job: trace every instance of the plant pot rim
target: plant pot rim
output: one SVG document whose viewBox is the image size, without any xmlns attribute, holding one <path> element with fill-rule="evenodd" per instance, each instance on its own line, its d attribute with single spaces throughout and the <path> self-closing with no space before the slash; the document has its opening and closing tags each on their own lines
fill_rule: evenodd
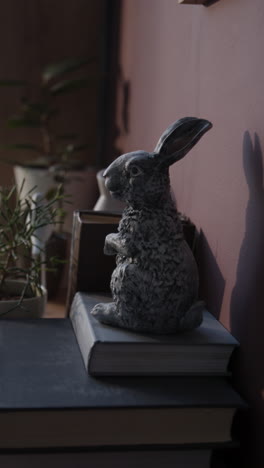
<svg viewBox="0 0 264 468">
<path fill-rule="evenodd" d="M 4 284 L 6 287 L 7 293 L 9 289 L 18 289 L 18 292 L 14 294 L 19 295 L 22 288 L 24 288 L 26 281 L 22 279 L 7 279 Z M 33 296 L 24 296 L 26 297 L 22 300 L 30 300 L 43 295 L 44 294 L 45 294 L 46 289 L 43 285 L 39 284 L 38 287 L 42 292 L 42 294 L 38 294 Z M 13 301 L 13 299 L 3 300 L 0 297 L 0 302 L 6 302 Z M 14 301 L 16 301 L 15 298 Z"/>
<path fill-rule="evenodd" d="M 38 285 L 43 294 L 38 294 L 31 297 L 24 297 L 20 305 L 20 298 L 10 299 L 0 299 L 0 318 L 9 318 L 10 315 L 13 318 L 30 318 L 39 317 L 43 316 L 45 306 L 47 298 L 47 290 L 43 285 Z M 5 285 L 8 287 L 16 289 L 17 286 L 17 296 L 21 295 L 21 288 L 23 288 L 26 283 L 22 280 L 11 280 L 6 280 Z"/>
</svg>

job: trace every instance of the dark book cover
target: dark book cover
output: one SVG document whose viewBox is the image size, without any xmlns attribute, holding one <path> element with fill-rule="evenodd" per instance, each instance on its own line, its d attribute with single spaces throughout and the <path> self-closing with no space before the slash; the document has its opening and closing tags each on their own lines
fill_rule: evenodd
<svg viewBox="0 0 264 468">
<path fill-rule="evenodd" d="M 203 321 L 200 327 L 193 330 L 171 335 L 155 335 L 143 333 L 136 333 L 131 331 L 102 324 L 91 315 L 91 309 L 99 302 L 106 302 L 110 299 L 99 295 L 92 295 L 78 291 L 75 296 L 71 309 L 70 315 L 86 368 L 92 375 L 226 375 L 231 354 L 238 345 L 237 341 L 212 314 L 205 309 L 203 313 Z"/>
<path fill-rule="evenodd" d="M 115 377 L 95 378 L 88 375 L 85 369 L 70 319 L 46 319 L 42 320 L 12 321 L 2 320 L 0 330 L 0 370 L 1 374 L 0 391 L 0 427 L 1 433 L 0 448 L 42 447 L 49 446 L 75 446 L 157 445 L 222 443 L 231 440 L 231 426 L 235 409 L 244 406 L 243 402 L 225 378 L 171 377 Z"/>
<path fill-rule="evenodd" d="M 148 468 L 209 468 L 212 454 L 212 450 L 199 448 L 195 449 L 158 449 L 153 446 L 153 449 L 145 450 L 136 449 L 102 450 L 98 450 L 79 451 L 81 450 L 59 452 L 51 451 L 50 453 L 44 452 L 0 454 L 0 465 L 4 468 L 45 468 L 49 467 L 64 468 Z"/>
<path fill-rule="evenodd" d="M 103 292 L 110 292 L 110 283 L 111 275 L 115 267 L 115 256 L 108 256 L 104 254 L 104 248 L 105 238 L 107 234 L 117 231 L 118 224 L 121 218 L 120 214 L 87 210 L 89 211 L 78 211 L 74 212 L 70 259 L 69 278 L 69 286 L 67 302 L 69 308 L 76 291 Z"/>
</svg>

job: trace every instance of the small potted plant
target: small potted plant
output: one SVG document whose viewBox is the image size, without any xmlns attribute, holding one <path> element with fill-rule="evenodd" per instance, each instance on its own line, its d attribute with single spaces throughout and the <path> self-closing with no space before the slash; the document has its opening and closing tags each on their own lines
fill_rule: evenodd
<svg viewBox="0 0 264 468">
<path fill-rule="evenodd" d="M 17 152 L 26 151 L 32 155 L 25 159 L 10 157 L 1 158 L 3 162 L 13 165 L 17 186 L 21 186 L 21 181 L 25 180 L 22 196 L 34 187 L 39 191 L 46 194 L 49 190 L 54 190 L 54 186 L 61 185 L 63 191 L 71 197 L 71 203 L 65 211 L 64 230 L 71 232 L 71 217 L 73 209 L 89 208 L 93 206 L 97 196 L 97 186 L 95 172 L 95 168 L 87 167 L 87 162 L 78 155 L 88 148 L 87 144 L 79 141 L 77 135 L 68 131 L 61 133 L 60 117 L 65 124 L 64 114 L 59 107 L 63 96 L 88 86 L 93 78 L 86 75 L 80 77 L 78 72 L 94 60 L 87 58 L 75 58 L 61 61 L 47 66 L 43 69 L 38 83 L 32 83 L 22 80 L 4 79 L 0 80 L 0 87 L 20 87 L 22 91 L 21 96 L 16 113 L 7 119 L 8 126 L 14 129 L 24 128 L 31 133 L 33 142 L 17 142 L 7 145 L 1 145 L 2 150 Z M 89 206 L 89 197 L 93 198 Z"/>
<path fill-rule="evenodd" d="M 21 196 L 24 187 L 22 185 L 18 193 L 15 186 L 8 188 L 0 188 L 0 318 L 33 318 L 43 316 L 47 295 L 42 278 L 46 263 L 44 252 L 44 242 L 48 237 L 55 224 L 60 222 L 61 216 L 58 204 L 63 197 L 60 188 L 48 202 L 41 194 L 37 196 L 29 192 L 25 196 Z M 54 266 L 59 260 L 54 258 L 49 260 Z"/>
</svg>

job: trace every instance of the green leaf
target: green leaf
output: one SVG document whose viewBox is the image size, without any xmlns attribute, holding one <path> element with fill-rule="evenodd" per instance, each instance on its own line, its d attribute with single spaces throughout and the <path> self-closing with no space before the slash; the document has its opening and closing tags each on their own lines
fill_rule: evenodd
<svg viewBox="0 0 264 468">
<path fill-rule="evenodd" d="M 54 85 L 50 88 L 50 93 L 53 95 L 58 95 L 70 92 L 76 90 L 81 89 L 86 87 L 90 84 L 91 80 L 89 79 L 75 79 L 73 80 L 65 80 L 58 83 Z"/>
<path fill-rule="evenodd" d="M 60 140 L 74 140 L 76 139 L 78 135 L 74 133 L 67 133 L 69 134 L 56 135 L 56 138 Z"/>
<path fill-rule="evenodd" d="M 0 80 L 0 86 L 25 86 L 29 83 L 25 82 L 27 81 L 21 80 L 5 79 L 7 80 Z"/>
<path fill-rule="evenodd" d="M 7 194 L 6 200 L 8 200 L 12 197 L 16 190 L 16 186 L 13 186 L 9 191 Z"/>
<path fill-rule="evenodd" d="M 22 109 L 24 113 L 28 112 L 27 113 L 32 112 L 39 115 L 44 113 L 48 113 L 50 110 L 49 106 L 46 103 L 42 102 L 29 102 L 23 98 L 21 99 L 22 105 Z"/>
<path fill-rule="evenodd" d="M 63 152 L 62 151 L 62 156 L 65 154 L 67 158 L 67 155 L 72 155 L 72 153 L 77 152 L 83 151 L 90 147 L 90 145 L 88 144 L 79 144 L 69 143 L 71 144 L 67 144 Z"/>
<path fill-rule="evenodd" d="M 20 116 L 15 116 L 13 117 L 8 119 L 8 124 L 11 128 L 26 127 L 36 128 L 41 126 L 41 124 L 38 120 L 27 118 Z"/>
<path fill-rule="evenodd" d="M 46 66 L 44 70 L 43 69 L 42 78 L 44 83 L 46 83 L 52 79 L 61 75 L 68 72 L 74 71 L 79 69 L 83 66 L 88 64 L 94 61 L 94 58 L 82 58 L 74 59 L 70 58 L 72 59 L 66 59 L 60 62 Z"/>
<path fill-rule="evenodd" d="M 18 144 L 13 143 L 15 144 L 1 145 L 0 144 L 0 149 L 15 150 L 32 150 L 38 152 L 42 151 L 41 150 L 40 147 L 39 147 L 36 145 L 24 143 L 16 143 Z"/>
<path fill-rule="evenodd" d="M 73 151 L 82 151 L 90 147 L 90 145 L 88 144 L 81 144 L 77 145 L 72 145 L 73 147 Z"/>
</svg>

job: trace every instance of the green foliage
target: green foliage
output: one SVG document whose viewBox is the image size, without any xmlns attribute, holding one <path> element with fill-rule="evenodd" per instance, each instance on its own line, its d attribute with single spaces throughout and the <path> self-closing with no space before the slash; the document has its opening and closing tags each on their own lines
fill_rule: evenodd
<svg viewBox="0 0 264 468">
<path fill-rule="evenodd" d="M 61 221 L 60 204 L 63 197 L 61 188 L 58 188 L 52 195 L 49 200 L 44 199 L 37 203 L 32 195 L 34 189 L 28 193 L 23 197 L 21 196 L 23 185 L 17 193 L 15 186 L 8 188 L 0 188 L 0 298 L 5 288 L 6 280 L 25 280 L 25 287 L 19 302 L 30 292 L 31 296 L 41 292 L 40 285 L 40 274 L 46 263 L 42 255 L 32 255 L 32 249 L 35 243 L 38 239 L 38 233 L 40 229 L 50 225 L 53 226 Z M 55 258 L 53 260 L 54 266 L 59 260 Z"/>
<path fill-rule="evenodd" d="M 68 59 L 61 61 L 58 63 L 53 64 L 46 66 L 42 73 L 42 79 L 44 83 L 46 83 L 55 78 L 59 77 L 64 74 L 70 72 L 75 71 L 92 62 L 95 59 L 87 58 L 76 58 L 72 59 Z"/>
<path fill-rule="evenodd" d="M 4 80 L 0 80 L 0 86 L 23 86 L 27 85 L 27 82 L 23 80 L 6 79 Z"/>
<path fill-rule="evenodd" d="M 69 92 L 88 87 L 90 83 L 90 80 L 86 79 L 78 79 L 74 80 L 65 80 L 52 86 L 50 89 L 51 94 L 56 95 L 64 94 Z"/>
<path fill-rule="evenodd" d="M 85 165 L 82 159 L 76 157 L 76 153 L 84 150 L 88 146 L 77 143 L 72 143 L 71 139 L 64 140 L 55 132 L 55 120 L 60 115 L 59 102 L 62 95 L 74 92 L 88 86 L 91 82 L 92 78 L 87 76 L 78 77 L 65 77 L 65 75 L 77 72 L 94 61 L 94 59 L 81 57 L 68 59 L 46 66 L 43 70 L 40 77 L 39 83 L 36 85 L 23 80 L 4 79 L 0 80 L 0 87 L 22 87 L 23 91 L 16 114 L 7 118 L 7 123 L 9 127 L 14 129 L 21 128 L 28 128 L 33 132 L 38 132 L 39 136 L 39 144 L 35 145 L 30 142 L 20 142 L 9 145 L 1 145 L 0 148 L 12 151 L 19 151 L 28 149 L 35 152 L 35 156 L 28 161 L 19 161 L 19 165 L 41 168 L 58 168 L 67 170 L 72 169 L 81 168 Z M 18 159 L 13 159 L 5 158 L 4 162 L 11 164 L 18 164 Z"/>
</svg>

